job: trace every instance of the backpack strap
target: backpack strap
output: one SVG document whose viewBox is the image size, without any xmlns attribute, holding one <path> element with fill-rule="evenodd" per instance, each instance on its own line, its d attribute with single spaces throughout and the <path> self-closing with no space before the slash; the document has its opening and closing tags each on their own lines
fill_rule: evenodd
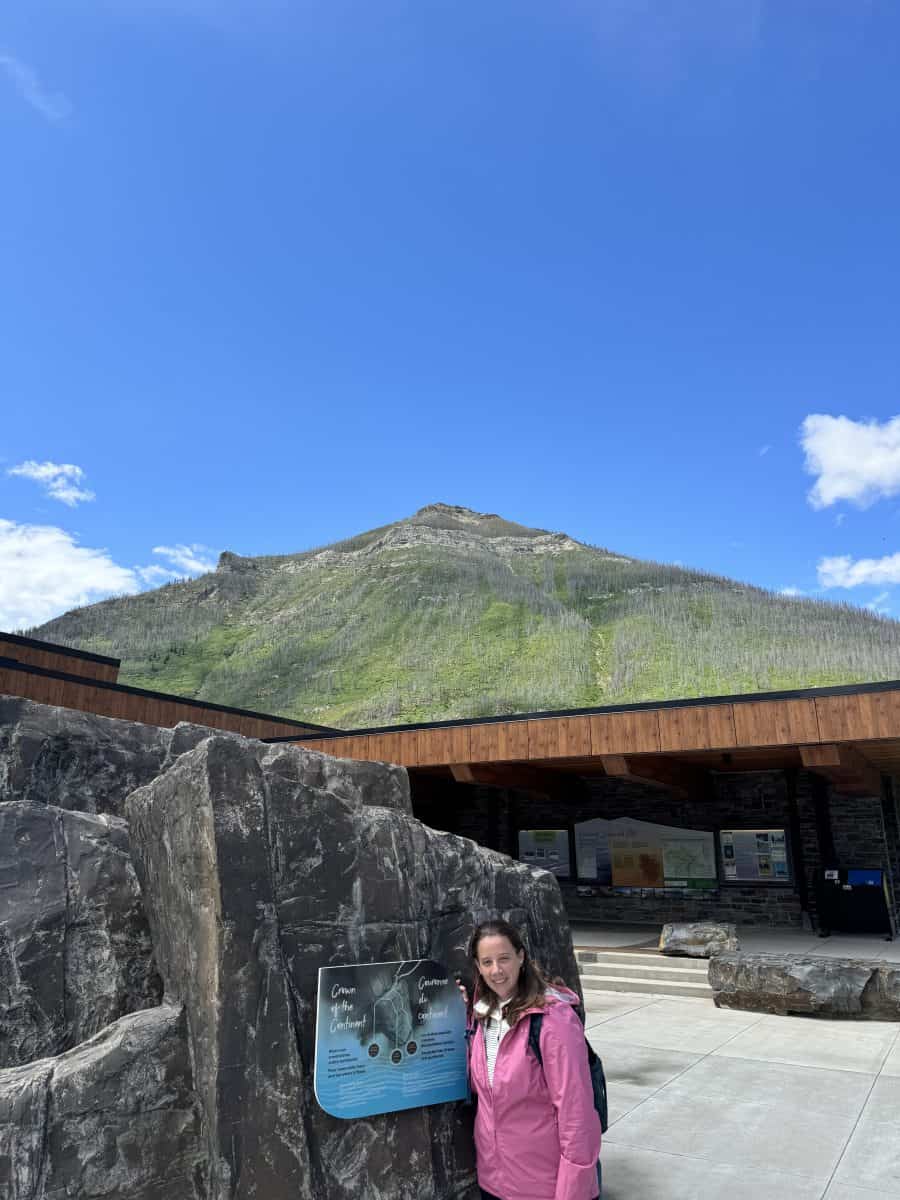
<svg viewBox="0 0 900 1200">
<path fill-rule="evenodd" d="M 538 1063 L 542 1067 L 542 1056 L 540 1046 L 540 1035 L 542 1027 L 543 1017 L 543 1012 L 531 1014 L 529 1021 L 528 1047 L 532 1052 Z"/>
</svg>

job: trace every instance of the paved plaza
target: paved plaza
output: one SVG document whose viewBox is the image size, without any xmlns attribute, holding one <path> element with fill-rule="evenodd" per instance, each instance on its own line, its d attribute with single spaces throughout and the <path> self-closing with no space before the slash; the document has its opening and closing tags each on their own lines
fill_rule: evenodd
<svg viewBox="0 0 900 1200">
<path fill-rule="evenodd" d="M 775 1195 L 790 1200 L 875 1200 L 900 1197 L 900 1024 L 775 1016 L 716 1009 L 711 999 L 684 1000 L 625 993 L 585 992 L 588 1036 L 603 1060 L 609 1086 L 610 1126 L 603 1147 L 604 1200 L 739 1200 Z"/>
</svg>

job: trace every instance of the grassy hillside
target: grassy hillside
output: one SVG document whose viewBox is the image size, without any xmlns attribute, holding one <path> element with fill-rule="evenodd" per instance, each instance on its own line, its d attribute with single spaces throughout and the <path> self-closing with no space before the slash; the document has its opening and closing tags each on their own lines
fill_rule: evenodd
<svg viewBox="0 0 900 1200">
<path fill-rule="evenodd" d="M 702 573 L 629 558 L 469 511 L 433 505 L 410 519 L 316 551 L 258 559 L 224 555 L 216 571 L 201 578 L 75 610 L 30 632 L 37 637 L 123 658 L 122 682 L 344 727 L 900 678 L 900 624 L 851 607 L 787 598 Z"/>
</svg>

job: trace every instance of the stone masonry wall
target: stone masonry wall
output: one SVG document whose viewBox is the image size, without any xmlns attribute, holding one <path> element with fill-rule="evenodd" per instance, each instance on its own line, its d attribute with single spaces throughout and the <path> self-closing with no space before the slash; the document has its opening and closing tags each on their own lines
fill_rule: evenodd
<svg viewBox="0 0 900 1200">
<path fill-rule="evenodd" d="M 519 829 L 560 828 L 596 817 L 612 818 L 624 816 L 677 827 L 714 831 L 724 828 L 786 828 L 802 853 L 807 885 L 807 911 L 816 922 L 815 874 L 823 864 L 815 807 L 813 776 L 801 770 L 795 774 L 796 823 L 792 822 L 788 777 L 785 771 L 711 774 L 708 793 L 681 799 L 664 790 L 603 777 L 573 778 L 570 797 L 551 799 L 531 793 L 429 780 L 426 788 L 413 785 L 413 805 L 417 816 L 431 826 L 464 835 L 516 857 Z M 786 884 L 722 885 L 715 892 L 661 896 L 648 889 L 640 895 L 595 894 L 578 896 L 576 882 L 560 881 L 570 918 L 656 924 L 668 920 L 722 919 L 744 924 L 801 927 L 803 903 L 798 879 Z M 843 865 L 882 865 L 892 871 L 894 895 L 900 896 L 900 817 L 894 797 L 886 819 L 881 798 L 841 796 L 829 788 L 828 803 L 837 860 Z"/>
</svg>

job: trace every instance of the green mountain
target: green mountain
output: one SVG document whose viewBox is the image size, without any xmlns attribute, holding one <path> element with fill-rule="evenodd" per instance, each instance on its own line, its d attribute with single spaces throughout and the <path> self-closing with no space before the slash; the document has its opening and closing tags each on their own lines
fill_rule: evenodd
<svg viewBox="0 0 900 1200">
<path fill-rule="evenodd" d="M 225 552 L 214 572 L 202 577 L 74 610 L 31 631 L 31 635 L 123 659 L 123 683 L 349 728 L 380 724 L 900 678 L 900 624 L 852 607 L 783 597 L 718 576 L 636 559 L 467 509 L 436 503 L 412 517 L 324 548 L 284 556 L 242 557 Z"/>
</svg>

